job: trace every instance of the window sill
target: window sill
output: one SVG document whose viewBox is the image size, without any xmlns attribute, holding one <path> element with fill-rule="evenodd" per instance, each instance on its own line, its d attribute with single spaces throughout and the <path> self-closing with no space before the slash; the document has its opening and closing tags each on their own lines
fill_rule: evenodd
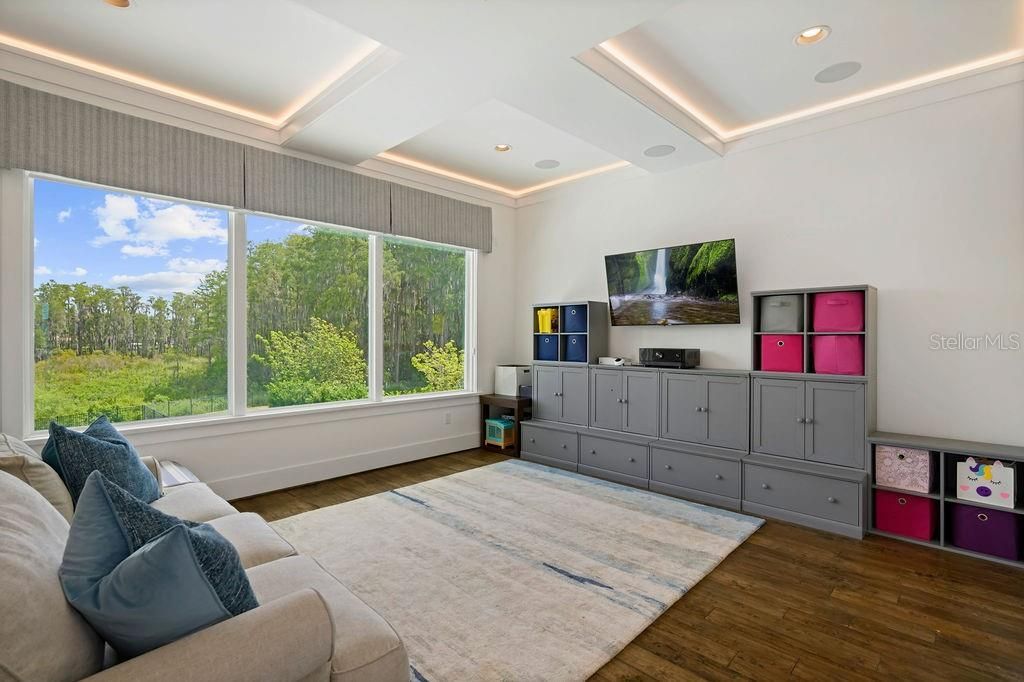
<svg viewBox="0 0 1024 682">
<path fill-rule="evenodd" d="M 134 444 L 145 445 L 175 442 L 273 429 L 297 427 L 312 424 L 439 409 L 478 404 L 479 392 L 467 391 L 387 397 L 380 401 L 365 400 L 317 405 L 271 408 L 242 415 L 214 415 L 115 424 L 119 431 L 131 437 Z M 46 431 L 36 431 L 23 440 L 37 449 L 42 447 L 48 439 Z"/>
</svg>

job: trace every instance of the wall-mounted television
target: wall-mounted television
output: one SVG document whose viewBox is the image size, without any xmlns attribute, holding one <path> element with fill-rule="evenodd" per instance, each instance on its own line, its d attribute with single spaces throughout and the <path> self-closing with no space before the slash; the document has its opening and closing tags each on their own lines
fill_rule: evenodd
<svg viewBox="0 0 1024 682">
<path fill-rule="evenodd" d="M 736 324 L 740 322 L 735 244 L 735 238 L 605 256 L 612 326 L 657 325 Z"/>
</svg>

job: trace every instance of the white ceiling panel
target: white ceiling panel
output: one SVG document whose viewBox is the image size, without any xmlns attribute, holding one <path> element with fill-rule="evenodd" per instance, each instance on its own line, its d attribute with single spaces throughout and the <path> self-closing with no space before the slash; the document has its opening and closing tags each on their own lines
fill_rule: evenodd
<svg viewBox="0 0 1024 682">
<path fill-rule="evenodd" d="M 0 33 L 86 61 L 179 88 L 275 119 L 319 92 L 376 46 L 376 42 L 291 0 L 135 0 L 126 10 L 113 7 L 100 0 L 0 0 Z"/>
<path fill-rule="evenodd" d="M 498 100 L 489 100 L 442 123 L 394 148 L 392 152 L 403 157 L 425 161 L 451 171 L 478 178 L 518 191 L 525 188 L 615 163 L 620 159 L 592 145 Z M 552 169 L 536 168 L 535 163 L 542 160 L 557 160 L 560 166 Z M 493 148 L 499 144 L 511 144 L 511 151 L 498 152 Z"/>
<path fill-rule="evenodd" d="M 670 85 L 682 99 L 726 131 L 800 111 L 1021 48 L 1024 25 L 1024 4 L 1019 0 L 889 0 L 865 1 L 837 0 L 732 0 L 728 1 L 696 0 L 681 3 L 657 18 L 610 40 L 615 50 L 623 52 L 658 79 Z M 863 66 L 853 77 L 835 83 L 817 83 L 814 75 L 832 64 L 857 61 Z M 793 40 L 802 29 L 823 24 L 832 28 L 828 39 L 816 44 L 798 47 Z"/>
</svg>

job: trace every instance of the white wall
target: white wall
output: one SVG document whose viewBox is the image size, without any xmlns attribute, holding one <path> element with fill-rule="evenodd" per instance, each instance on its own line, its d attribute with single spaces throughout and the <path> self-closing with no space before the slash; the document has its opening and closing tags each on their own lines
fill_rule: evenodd
<svg viewBox="0 0 1024 682">
<path fill-rule="evenodd" d="M 879 288 L 878 427 L 885 430 L 1024 445 L 1024 351 L 930 351 L 930 334 L 1024 333 L 1024 84 L 1019 83 L 733 155 L 669 173 L 589 187 L 517 211 L 518 291 L 516 326 L 517 360 L 530 359 L 530 304 L 536 301 L 607 300 L 603 255 L 735 236 L 744 325 L 683 328 L 612 328 L 610 353 L 635 358 L 640 346 L 700 347 L 705 367 L 750 368 L 750 290 L 866 283 Z"/>
</svg>

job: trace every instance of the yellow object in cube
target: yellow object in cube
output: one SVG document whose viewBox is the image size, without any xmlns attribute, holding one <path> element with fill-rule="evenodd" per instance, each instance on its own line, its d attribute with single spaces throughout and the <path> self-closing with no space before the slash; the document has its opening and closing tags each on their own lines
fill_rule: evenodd
<svg viewBox="0 0 1024 682">
<path fill-rule="evenodd" d="M 547 308 L 542 308 L 537 310 L 537 317 L 538 331 L 541 333 L 552 333 L 552 310 Z"/>
</svg>

